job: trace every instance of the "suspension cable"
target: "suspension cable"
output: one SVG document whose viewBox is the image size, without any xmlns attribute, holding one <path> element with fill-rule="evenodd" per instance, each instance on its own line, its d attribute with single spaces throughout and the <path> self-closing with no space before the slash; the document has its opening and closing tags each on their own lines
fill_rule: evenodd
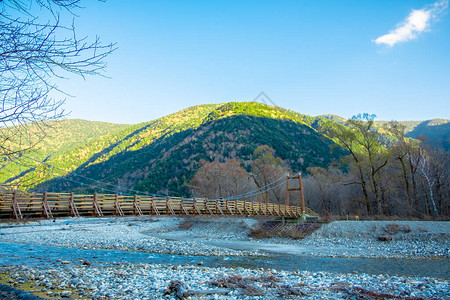
<svg viewBox="0 0 450 300">
<path fill-rule="evenodd" d="M 97 185 L 86 183 L 72 179 L 68 178 L 67 176 L 63 177 L 59 174 L 54 173 L 44 169 L 40 170 L 44 173 L 52 175 L 56 178 L 64 180 L 84 186 L 84 185 L 92 188 L 110 192 L 114 193 L 114 194 L 121 190 L 127 191 L 131 191 L 131 193 L 124 193 L 131 195 L 140 193 L 140 191 L 120 186 L 105 182 L 95 179 L 73 172 L 68 171 L 45 162 L 39 161 L 33 158 L 26 156 L 22 155 L 20 156 L 28 159 L 37 163 L 63 172 L 74 177 L 78 177 L 95 182 Z M 270 191 L 286 183 L 288 179 L 286 175 L 283 176 L 259 188 L 245 193 L 224 198 L 208 199 L 208 201 L 224 200 L 228 201 L 244 199 L 256 196 Z M 151 195 L 155 197 L 167 197 L 171 198 L 171 196 L 165 195 L 151 194 L 147 192 L 141 192 L 146 195 Z M 10 160 L 14 163 L 25 167 L 30 169 L 30 166 L 28 166 L 15 160 Z M 104 185 L 112 187 L 118 190 L 114 190 L 100 186 L 100 185 Z M 123 192 L 118 192 L 121 194 Z"/>
</svg>

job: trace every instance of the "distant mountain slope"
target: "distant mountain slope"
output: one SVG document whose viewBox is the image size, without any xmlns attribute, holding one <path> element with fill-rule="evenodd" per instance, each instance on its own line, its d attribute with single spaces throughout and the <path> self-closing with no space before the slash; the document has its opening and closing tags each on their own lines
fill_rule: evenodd
<svg viewBox="0 0 450 300">
<path fill-rule="evenodd" d="M 87 137 L 83 142 L 74 143 L 73 147 L 69 147 L 64 151 L 56 151 L 48 156 L 43 156 L 41 152 L 34 152 L 29 154 L 32 158 L 41 162 L 44 160 L 47 165 L 36 162 L 25 157 L 19 160 L 19 165 L 11 163 L 6 165 L 1 171 L 0 174 L 2 181 L 11 182 L 11 178 L 21 185 L 34 187 L 37 184 L 45 182 L 51 179 L 66 176 L 68 172 L 73 172 L 76 170 L 81 170 L 90 165 L 102 162 L 119 153 L 136 150 L 149 145 L 159 138 L 171 135 L 179 131 L 187 129 L 191 127 L 200 125 L 204 117 L 208 115 L 217 105 L 204 105 L 193 107 L 159 119 L 154 121 L 133 125 L 120 126 L 113 132 L 108 132 L 109 124 L 104 123 L 103 134 L 98 134 L 96 139 Z M 57 136 L 61 136 L 61 140 L 67 141 L 61 145 L 69 144 L 65 135 L 66 127 L 61 127 L 65 129 L 58 132 Z M 55 137 L 50 137 L 58 142 L 43 142 L 43 148 L 46 155 L 48 149 L 45 145 L 54 143 L 58 143 L 59 138 Z M 101 123 L 99 122 L 93 122 L 93 128 Z"/>
<path fill-rule="evenodd" d="M 328 120 L 329 120 L 343 124 L 345 124 L 345 123 L 347 119 L 344 118 L 337 115 L 331 114 L 323 114 L 325 115 L 321 115 L 318 117 L 322 117 Z"/>
<path fill-rule="evenodd" d="M 433 120 L 421 121 L 398 121 L 401 125 L 405 126 L 406 137 L 423 140 L 426 145 L 442 147 L 442 148 L 450 152 L 450 120 L 446 119 L 431 119 Z M 375 129 L 381 134 L 382 142 L 389 147 L 393 138 L 386 134 L 384 127 L 390 122 L 386 121 L 374 121 Z M 336 115 L 329 114 L 327 115 L 322 115 L 315 118 L 315 123 L 311 123 L 312 126 L 317 129 L 319 121 L 322 118 L 343 124 L 346 124 L 346 119 Z"/>
<path fill-rule="evenodd" d="M 85 151 L 87 145 L 98 144 L 100 148 L 108 144 L 111 139 L 120 132 L 133 125 L 115 124 L 100 122 L 71 119 L 73 120 L 50 121 L 43 125 L 47 127 L 46 137 L 41 141 L 27 155 L 39 161 L 50 163 L 54 158 L 63 157 L 66 163 L 58 166 L 66 168 L 70 165 L 76 165 L 77 161 L 71 164 L 72 160 L 71 153 L 82 150 Z M 35 167 L 35 164 L 30 164 L 30 161 L 26 159 L 20 159 L 20 165 L 6 162 L 2 167 L 0 171 L 0 182 L 10 182 L 22 177 Z M 30 174 L 33 179 L 34 180 L 37 174 Z M 31 167 L 26 168 L 27 164 Z M 38 176 L 39 179 L 44 176 Z"/>
<path fill-rule="evenodd" d="M 69 120 L 55 121 L 49 123 L 51 129 L 48 132 L 48 136 L 35 149 L 43 155 L 48 156 L 65 152 L 75 147 L 88 143 L 90 143 L 104 136 L 112 135 L 132 126 L 133 125 L 119 124 L 114 124 L 102 122 L 88 121 L 76 119 Z"/>
<path fill-rule="evenodd" d="M 408 137 L 417 139 L 425 136 L 424 143 L 434 146 L 442 147 L 448 151 L 450 151 L 450 120 L 438 119 L 431 120 L 422 122 L 417 125 L 410 131 L 405 135 Z"/>
</svg>

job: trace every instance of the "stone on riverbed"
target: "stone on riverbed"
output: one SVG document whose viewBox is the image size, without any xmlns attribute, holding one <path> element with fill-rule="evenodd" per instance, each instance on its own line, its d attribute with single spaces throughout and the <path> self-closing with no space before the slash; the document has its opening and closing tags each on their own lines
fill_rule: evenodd
<svg viewBox="0 0 450 300">
<path fill-rule="evenodd" d="M 378 239 L 379 241 L 388 242 L 392 241 L 392 237 L 388 235 L 384 235 L 382 236 L 378 236 Z"/>
</svg>

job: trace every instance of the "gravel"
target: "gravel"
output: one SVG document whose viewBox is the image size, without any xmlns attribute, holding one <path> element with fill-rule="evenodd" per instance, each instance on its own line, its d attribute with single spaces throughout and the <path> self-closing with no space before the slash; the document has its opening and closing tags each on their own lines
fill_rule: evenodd
<svg viewBox="0 0 450 300">
<path fill-rule="evenodd" d="M 324 226 L 306 238 L 301 244 L 311 249 L 317 248 L 323 251 L 317 250 L 316 255 L 336 257 L 390 258 L 411 259 L 450 258 L 450 222 L 425 222 L 403 221 L 340 221 L 338 222 L 333 222 Z M 388 236 L 393 239 L 389 242 L 380 241 L 378 237 Z"/>
<path fill-rule="evenodd" d="M 248 238 L 248 232 L 259 222 L 253 219 L 213 219 L 158 217 L 126 217 L 122 218 L 70 218 L 22 223 L 0 224 L 0 242 L 6 242 L 85 249 L 112 249 L 132 251 L 187 255 L 228 256 L 264 256 L 269 251 L 307 256 L 420 259 L 449 259 L 450 222 L 401 222 L 359 221 L 335 222 L 327 224 L 303 240 L 293 240 L 278 238 L 255 240 Z M 434 278 L 379 275 L 372 275 L 360 273 L 338 273 L 278 270 L 274 268 L 268 269 L 253 269 L 238 267 L 205 267 L 200 265 L 142 264 L 125 262 L 117 263 L 89 264 L 82 262 L 67 264 L 62 262 L 50 266 L 1 266 L 0 271 L 12 286 L 29 282 L 35 289 L 55 298 L 76 298 L 80 296 L 96 299 L 176 299 L 175 294 L 163 296 L 172 280 L 178 280 L 186 285 L 191 299 L 271 299 L 275 298 L 336 299 L 348 298 L 355 299 L 408 297 L 450 299 L 450 286 L 448 281 Z M 388 235 L 393 239 L 389 242 L 380 242 L 377 237 Z"/>
<path fill-rule="evenodd" d="M 331 257 L 423 259 L 450 258 L 450 222 L 376 221 L 340 221 L 322 225 L 320 229 L 302 240 L 276 238 L 257 240 L 248 237 L 249 231 L 256 226 L 258 220 L 245 218 L 241 219 L 233 218 L 213 219 L 158 217 L 126 217 L 124 218 L 74 218 L 58 219 L 54 222 L 50 220 L 10 225 L 0 225 L 0 242 L 26 243 L 40 245 L 50 245 L 83 249 L 111 249 L 170 254 L 218 256 L 263 256 L 267 252 L 287 253 L 305 256 Z M 379 237 L 389 236 L 390 242 L 380 241 Z"/>
<path fill-rule="evenodd" d="M 192 294 L 190 299 L 205 299 L 203 293 L 207 291 L 211 292 L 220 291 L 206 299 L 270 299 L 292 297 L 300 297 L 304 299 L 369 299 L 363 296 L 374 296 L 378 294 L 383 298 L 406 297 L 431 298 L 445 299 L 450 297 L 450 282 L 428 278 L 413 278 L 379 275 L 355 274 L 341 274 L 322 272 L 314 272 L 300 271 L 294 272 L 278 271 L 274 269 L 210 268 L 189 265 L 183 266 L 176 266 L 153 264 L 138 264 L 120 263 L 118 264 L 93 267 L 81 265 L 69 268 L 53 268 L 45 270 L 22 266 L 0 267 L 0 272 L 9 273 L 14 280 L 21 278 L 33 283 L 33 287 L 38 290 L 45 289 L 50 296 L 59 297 L 74 297 L 83 296 L 92 299 L 157 299 L 164 298 L 164 294 L 172 280 L 177 280 L 185 284 L 187 288 Z M 175 299 L 173 294 L 168 298 Z"/>
<path fill-rule="evenodd" d="M 60 219 L 55 222 L 47 220 L 36 222 L 31 222 L 24 225 L 0 226 L 0 241 L 41 245 L 50 245 L 64 247 L 72 247 L 82 249 L 115 249 L 120 250 L 170 254 L 218 256 L 259 256 L 264 255 L 257 251 L 237 250 L 222 248 L 186 240 L 180 241 L 161 238 L 148 235 L 152 233 L 159 234 L 170 231 L 176 231 L 184 219 L 172 218 L 140 218 L 130 217 L 128 218 L 112 218 L 98 219 L 72 218 Z"/>
</svg>

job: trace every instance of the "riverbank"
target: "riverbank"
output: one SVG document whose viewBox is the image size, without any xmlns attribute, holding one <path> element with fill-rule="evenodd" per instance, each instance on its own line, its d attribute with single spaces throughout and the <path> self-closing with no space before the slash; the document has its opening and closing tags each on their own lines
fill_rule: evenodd
<svg viewBox="0 0 450 300">
<path fill-rule="evenodd" d="M 0 256 L 3 265 L 0 269 L 4 283 L 31 290 L 42 295 L 55 298 L 66 297 L 86 297 L 94 299 L 154 299 L 162 298 L 172 280 L 178 280 L 191 295 L 191 299 L 264 299 L 301 297 L 317 299 L 363 297 L 387 298 L 391 297 L 450 298 L 449 275 L 444 271 L 443 276 L 421 276 L 410 272 L 407 276 L 373 272 L 355 272 L 356 268 L 330 272 L 308 269 L 308 257 L 323 257 L 399 259 L 398 263 L 416 260 L 436 261 L 436 266 L 449 270 L 450 222 L 436 222 L 348 221 L 326 224 L 305 239 L 299 240 L 276 238 L 258 240 L 247 237 L 251 230 L 258 226 L 258 220 L 243 218 L 215 219 L 158 217 L 128 217 L 124 218 L 71 218 L 18 223 L 0 224 L 0 241 L 6 249 L 20 246 Z M 272 255 L 288 255 L 288 267 L 279 264 L 253 267 L 243 261 L 277 261 Z M 392 240 L 388 242 L 379 240 L 379 236 L 389 236 Z M 136 254 L 136 259 L 127 259 Z M 328 264 L 333 265 L 333 259 Z"/>
<path fill-rule="evenodd" d="M 260 256 L 270 252 L 292 254 L 304 256 L 333 257 L 381 258 L 420 259 L 450 258 L 450 222 L 382 221 L 338 221 L 326 224 L 304 239 L 298 240 L 283 238 L 255 239 L 248 236 L 251 230 L 258 225 L 259 220 L 246 218 L 225 218 L 221 219 L 154 217 L 124 217 L 120 218 L 68 218 L 53 220 L 44 220 L 25 223 L 0 224 L 0 242 L 9 242 L 68 247 L 83 249 L 112 249 L 143 252 L 187 255 L 226 256 Z M 389 237 L 391 241 L 380 241 L 379 237 Z"/>
</svg>

